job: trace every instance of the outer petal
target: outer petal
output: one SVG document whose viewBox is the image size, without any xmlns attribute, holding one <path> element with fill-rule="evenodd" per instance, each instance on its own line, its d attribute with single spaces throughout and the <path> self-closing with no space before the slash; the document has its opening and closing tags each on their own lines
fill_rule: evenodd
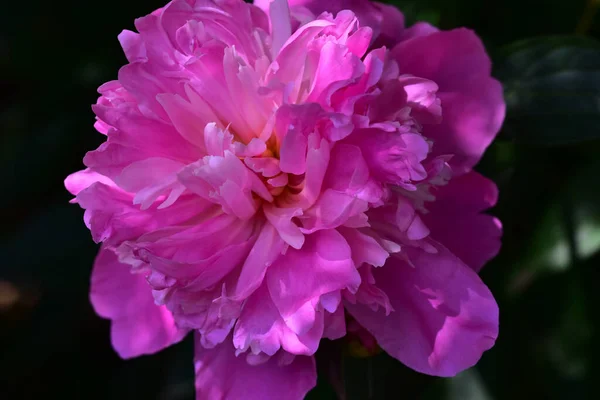
<svg viewBox="0 0 600 400">
<path fill-rule="evenodd" d="M 103 175 L 97 173 L 89 169 L 85 169 L 71 174 L 66 178 L 64 182 L 65 186 L 70 193 L 76 196 L 78 193 L 92 185 L 93 183 L 100 182 L 108 186 L 115 186 L 114 182 L 109 178 Z"/>
<path fill-rule="evenodd" d="M 495 205 L 498 197 L 498 191 L 496 185 L 490 180 L 475 172 L 471 172 L 451 180 L 447 186 L 442 187 L 435 193 L 437 201 L 427 204 L 427 208 L 430 212 L 422 216 L 424 222 L 431 231 L 432 237 L 444 245 L 470 267 L 477 271 L 488 261 L 497 255 L 501 245 L 502 225 L 497 218 L 481 213 L 485 210 Z"/>
<path fill-rule="evenodd" d="M 165 227 L 178 224 L 188 220 L 206 210 L 210 204 L 196 197 L 180 198 L 175 204 L 165 209 L 156 209 L 152 207 L 146 210 L 142 210 L 132 204 L 133 200 L 132 196 L 116 187 L 106 185 L 98 181 L 77 194 L 76 201 L 85 211 L 84 220 L 91 232 L 93 239 L 97 242 L 105 241 L 112 246 L 120 244 L 123 240 L 132 240 L 143 234 Z"/>
<path fill-rule="evenodd" d="M 176 328 L 171 313 L 163 306 L 155 305 L 151 291 L 143 275 L 131 274 L 129 266 L 119 262 L 114 252 L 103 247 L 96 259 L 92 275 L 90 298 L 95 311 L 101 316 L 112 321 L 111 330 L 112 345 L 119 355 L 124 358 L 130 358 L 145 354 L 153 354 L 181 340 L 188 331 Z"/>
<path fill-rule="evenodd" d="M 234 348 L 228 340 L 213 349 L 204 349 L 198 342 L 198 336 L 196 336 L 195 368 L 196 374 L 196 400 L 301 400 L 316 384 L 316 368 L 314 358 L 306 356 L 296 356 L 289 365 L 279 365 L 277 357 L 272 357 L 262 364 L 256 365 L 249 365 L 244 355 L 236 357 Z"/>
<path fill-rule="evenodd" d="M 408 255 L 414 267 L 394 257 L 383 267 L 373 271 L 378 286 L 385 291 L 395 311 L 386 317 L 382 309 L 376 312 L 365 306 L 346 304 L 347 308 L 356 320 L 373 334 L 382 348 L 409 367 L 423 373 L 441 376 L 452 376 L 476 363 L 484 351 L 492 347 L 498 334 L 498 307 L 490 292 L 475 273 L 451 253 L 440 245 L 437 255 L 418 250 L 409 250 Z"/>
<path fill-rule="evenodd" d="M 490 76 L 491 63 L 479 38 L 471 31 L 463 28 L 450 31 L 442 31 L 400 42 L 392 51 L 392 57 L 397 61 L 402 74 L 410 74 L 432 80 L 439 85 L 438 97 L 442 100 L 443 118 L 441 125 L 424 125 L 423 135 L 434 140 L 432 156 L 447 154 L 455 154 L 450 162 L 455 173 L 464 173 L 479 161 L 484 151 L 500 129 L 505 115 L 505 107 L 502 88 L 499 82 Z"/>
<path fill-rule="evenodd" d="M 330 12 L 334 15 L 343 10 L 350 10 L 355 13 L 359 20 L 360 26 L 367 26 L 373 29 L 373 35 L 374 47 L 387 46 L 393 45 L 399 38 L 404 29 L 404 17 L 397 7 L 367 0 L 330 0 L 326 1 L 314 0 L 287 0 L 291 9 L 291 14 L 301 21 L 306 18 L 306 10 L 308 10 L 317 16 L 324 12 Z M 274 0 L 254 0 L 254 4 L 264 10 L 268 10 L 269 4 Z"/>
</svg>

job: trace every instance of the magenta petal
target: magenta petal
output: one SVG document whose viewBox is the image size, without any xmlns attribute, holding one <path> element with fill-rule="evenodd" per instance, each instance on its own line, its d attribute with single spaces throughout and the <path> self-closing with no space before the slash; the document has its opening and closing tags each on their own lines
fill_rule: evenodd
<svg viewBox="0 0 600 400">
<path fill-rule="evenodd" d="M 144 275 L 132 274 L 129 266 L 119 262 L 114 252 L 103 247 L 97 257 L 93 269 L 90 294 L 90 299 L 95 310 L 99 315 L 112 321 L 111 330 L 111 339 L 113 347 L 122 358 L 130 358 L 145 354 L 153 354 L 181 340 L 188 331 L 176 328 L 172 314 L 163 306 L 155 305 L 150 288 L 145 279 Z"/>
<path fill-rule="evenodd" d="M 134 32 L 127 30 L 123 30 L 118 36 L 119 41 L 129 62 L 133 62 L 142 60 L 146 58 L 146 52 L 145 45 L 140 35 Z"/>
<path fill-rule="evenodd" d="M 305 13 L 304 10 L 309 9 L 316 17 L 324 12 L 330 12 L 334 15 L 343 10 L 350 10 L 355 13 L 361 26 L 367 26 L 373 29 L 373 35 L 374 47 L 387 46 L 393 45 L 399 38 L 404 28 L 404 16 L 396 7 L 378 2 L 366 0 L 329 0 L 325 1 L 317 0 L 288 0 L 291 10 L 292 16 L 300 17 Z M 254 0 L 254 4 L 266 10 L 270 0 Z"/>
<path fill-rule="evenodd" d="M 435 81 L 439 87 L 438 95 L 441 100 L 443 111 L 443 119 L 441 124 L 424 126 L 423 135 L 434 140 L 433 155 L 455 154 L 450 163 L 454 168 L 454 173 L 464 173 L 475 165 L 500 128 L 505 114 L 502 85 L 490 76 L 491 63 L 479 38 L 471 31 L 463 28 L 450 31 L 442 31 L 423 36 L 418 36 L 400 43 L 392 50 L 392 57 L 398 62 L 401 74 L 410 74 Z"/>
<path fill-rule="evenodd" d="M 301 400 L 316 384 L 316 365 L 313 357 L 305 356 L 296 356 L 291 363 L 279 366 L 278 357 L 272 357 L 265 362 L 255 365 L 249 365 L 245 355 L 236 356 L 234 348 L 228 340 L 213 349 L 205 349 L 199 343 L 196 334 L 195 366 L 196 376 L 195 383 L 197 400 Z"/>
<path fill-rule="evenodd" d="M 338 228 L 338 232 L 342 234 L 352 249 L 352 258 L 356 266 L 361 266 L 364 262 L 377 267 L 383 266 L 390 255 L 374 238 L 363 233 L 356 229 L 341 227 L 343 228 Z"/>
<path fill-rule="evenodd" d="M 264 285 L 249 297 L 235 327 L 233 338 L 235 347 L 242 351 L 250 350 L 254 354 L 262 352 L 270 356 L 274 355 L 280 348 L 292 354 L 299 355 L 312 355 L 317 351 L 324 329 L 322 312 L 317 315 L 312 315 L 313 325 L 308 331 L 298 334 L 286 325 L 270 297 L 267 287 Z"/>
<path fill-rule="evenodd" d="M 97 173 L 89 169 L 78 171 L 69 175 L 64 182 L 65 186 L 70 193 L 76 196 L 78 193 L 92 185 L 94 183 L 99 182 L 105 184 L 105 185 L 114 187 L 115 185 L 113 181 L 109 178 L 103 175 Z"/>
<path fill-rule="evenodd" d="M 439 244 L 437 255 L 418 250 L 409 250 L 409 257 L 414 267 L 397 258 L 393 258 L 383 267 L 373 271 L 378 287 L 385 291 L 395 311 L 388 316 L 381 310 L 374 312 L 367 306 L 346 303 L 346 307 L 355 319 L 375 336 L 380 346 L 389 354 L 411 368 L 423 373 L 440 376 L 453 376 L 461 371 L 474 365 L 485 351 L 493 346 L 498 334 L 498 307 L 491 293 L 475 272 Z"/>
<path fill-rule="evenodd" d="M 269 291 L 273 300 L 285 321 L 292 317 L 311 300 L 318 300 L 320 296 L 347 288 L 352 291 L 356 291 L 360 283 L 360 277 L 351 258 L 351 250 L 343 236 L 335 230 L 322 230 L 308 235 L 301 250 L 288 249 L 285 258 L 279 258 L 267 271 L 267 280 Z"/>
<path fill-rule="evenodd" d="M 429 213 L 422 216 L 424 221 L 431 232 L 432 237 L 441 243 L 468 265 L 476 271 L 480 270 L 485 263 L 497 255 L 501 245 L 502 226 L 498 218 L 481 213 L 496 204 L 498 193 L 496 185 L 490 180 L 475 172 L 471 172 L 465 175 L 452 179 L 447 186 L 441 187 L 436 193 L 437 201 L 427 205 Z"/>
<path fill-rule="evenodd" d="M 277 232 L 273 225 L 269 223 L 265 223 L 256 241 L 242 266 L 231 296 L 234 300 L 242 300 L 246 298 L 262 284 L 265 275 L 268 268 L 281 254 L 284 247 L 284 243 Z"/>
<path fill-rule="evenodd" d="M 346 308 L 375 335 L 386 350 L 416 370 L 439 375 L 451 375 L 473 364 L 496 339 L 498 311 L 494 300 L 474 272 L 499 250 L 500 222 L 482 213 L 497 202 L 496 186 L 471 170 L 498 130 L 504 114 L 501 85 L 490 76 L 491 64 L 477 35 L 465 29 L 442 32 L 424 22 L 405 29 L 403 15 L 394 6 L 366 0 L 226 0 L 175 0 L 135 22 L 137 32 L 124 31 L 118 36 L 129 63 L 119 70 L 118 79 L 100 86 L 95 128 L 104 135 L 104 143 L 83 158 L 88 169 L 68 176 L 65 185 L 85 211 L 84 220 L 95 241 L 104 243 L 93 271 L 91 298 L 97 313 L 112 320 L 114 346 L 124 358 L 154 352 L 180 339 L 188 329 L 198 332 L 196 362 L 198 399 L 301 399 L 316 382 L 313 356 L 322 338 L 337 339 L 346 333 Z"/>
</svg>

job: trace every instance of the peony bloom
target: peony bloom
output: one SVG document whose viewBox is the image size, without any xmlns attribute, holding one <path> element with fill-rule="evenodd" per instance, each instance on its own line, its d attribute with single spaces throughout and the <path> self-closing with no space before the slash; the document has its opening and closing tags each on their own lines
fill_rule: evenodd
<svg viewBox="0 0 600 400">
<path fill-rule="evenodd" d="M 392 7 L 365 0 L 256 0 L 254 5 L 238 0 L 176 0 L 135 22 L 138 33 L 124 31 L 118 36 L 129 63 L 120 69 L 117 80 L 100 86 L 95 127 L 107 140 L 83 159 L 87 169 L 68 176 L 66 186 L 86 213 L 84 219 L 95 241 L 103 243 L 92 273 L 91 300 L 98 315 L 112 320 L 112 345 L 123 358 L 155 353 L 194 332 L 197 399 L 301 399 L 316 383 L 314 355 L 322 338 L 335 339 L 345 336 L 347 318 L 366 329 L 382 349 L 416 371 L 449 377 L 475 364 L 483 352 L 493 346 L 498 330 L 498 307 L 476 272 L 500 249 L 500 221 L 482 213 L 497 202 L 496 185 L 472 170 L 501 126 L 505 110 L 500 83 L 490 77 L 490 61 L 478 37 L 466 28 L 443 32 L 423 22 L 406 29 L 401 12 Z"/>
</svg>

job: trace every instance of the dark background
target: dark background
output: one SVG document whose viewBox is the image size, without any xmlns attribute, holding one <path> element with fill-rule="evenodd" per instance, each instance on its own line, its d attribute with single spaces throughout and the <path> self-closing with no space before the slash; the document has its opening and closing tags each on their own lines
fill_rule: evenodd
<svg viewBox="0 0 600 400">
<path fill-rule="evenodd" d="M 504 129 L 478 168 L 498 183 L 502 198 L 493 212 L 501 218 L 505 227 L 502 254 L 484 268 L 482 275 L 494 293 L 501 309 L 501 335 L 495 347 L 485 354 L 478 366 L 450 380 L 418 375 L 383 354 L 367 359 L 354 357 L 347 342 L 323 343 L 319 361 L 319 385 L 309 398 L 335 399 L 335 389 L 346 392 L 348 398 L 462 400 L 535 399 L 600 399 L 599 327 L 600 312 L 600 47 L 594 39 L 600 36 L 600 17 L 594 18 L 600 0 L 502 0 L 410 0 L 396 1 L 410 21 L 427 20 L 445 29 L 461 26 L 473 27 L 483 39 L 494 61 L 494 74 L 504 82 L 509 113 Z M 193 399 L 192 343 L 188 340 L 156 355 L 128 361 L 120 360 L 109 345 L 109 322 L 95 316 L 87 298 L 88 282 L 96 248 L 82 221 L 82 210 L 68 203 L 70 197 L 61 184 L 66 174 L 82 168 L 81 157 L 103 140 L 93 129 L 94 117 L 89 106 L 97 100 L 96 87 L 116 77 L 118 68 L 126 62 L 115 36 L 124 28 L 133 29 L 133 19 L 164 5 L 162 0 L 104 0 L 99 2 L 30 0 L 4 2 L 0 12 L 0 347 L 0 399 Z"/>
</svg>

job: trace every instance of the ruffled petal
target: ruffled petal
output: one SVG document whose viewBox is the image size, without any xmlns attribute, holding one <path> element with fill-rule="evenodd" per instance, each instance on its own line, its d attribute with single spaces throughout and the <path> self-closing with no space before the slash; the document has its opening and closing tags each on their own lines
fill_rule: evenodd
<svg viewBox="0 0 600 400">
<path fill-rule="evenodd" d="M 398 258 L 391 259 L 384 267 L 374 270 L 375 279 L 378 287 L 385 291 L 395 311 L 386 316 L 383 310 L 375 312 L 369 307 L 347 303 L 346 307 L 353 317 L 372 334 L 385 351 L 411 368 L 423 373 L 440 376 L 453 376 L 461 371 L 474 365 L 485 351 L 493 346 L 498 334 L 498 307 L 491 293 L 475 272 L 442 246 L 438 244 L 438 252 L 433 254 L 420 250 L 409 250 L 407 255 L 414 267 Z"/>
<path fill-rule="evenodd" d="M 250 365 L 244 355 L 236 356 L 234 347 L 227 341 L 213 349 L 205 349 L 199 344 L 197 338 L 194 364 L 196 373 L 195 383 L 197 400 L 301 400 L 316 384 L 316 365 L 313 357 L 305 356 L 296 356 L 288 365 L 278 362 L 277 357 L 272 357 L 257 365 Z"/>
<path fill-rule="evenodd" d="M 343 10 L 350 10 L 356 14 L 361 26 L 369 26 L 373 31 L 373 47 L 389 46 L 396 43 L 404 29 L 404 15 L 394 6 L 367 0 L 329 0 L 325 2 L 318 0 L 288 0 L 291 10 L 292 16 L 301 21 L 307 18 L 307 12 L 312 13 L 312 18 L 318 16 L 324 12 L 328 12 L 334 15 Z M 272 0 L 254 0 L 254 4 L 267 11 Z"/>
<path fill-rule="evenodd" d="M 97 257 L 95 262 L 91 280 L 90 299 L 95 310 L 99 315 L 112 321 L 111 328 L 111 339 L 113 347 L 122 358 L 130 358 L 145 354 L 153 354 L 181 340 L 188 331 L 176 327 L 173 317 L 166 307 L 155 305 L 152 294 L 144 275 L 131 273 L 130 266 L 119 262 L 117 256 L 113 251 L 103 247 Z"/>
<path fill-rule="evenodd" d="M 288 327 L 270 297 L 268 289 L 265 285 L 251 295 L 246 303 L 235 327 L 233 339 L 235 347 L 241 351 L 249 350 L 254 354 L 264 353 L 272 357 L 281 348 L 290 353 L 297 355 L 312 355 L 317 351 L 324 327 L 323 312 L 316 316 L 316 322 L 308 331 L 298 334 Z"/>
<path fill-rule="evenodd" d="M 271 297 L 281 315 L 286 322 L 293 320 L 296 327 L 291 327 L 297 332 L 308 331 L 314 322 L 314 309 L 321 296 L 344 289 L 356 291 L 360 283 L 360 277 L 351 258 L 351 250 L 344 238 L 336 230 L 322 230 L 307 236 L 304 246 L 300 250 L 288 249 L 285 256 L 281 258 L 269 268 L 266 278 Z M 301 323 L 302 327 L 297 326 Z"/>
</svg>

